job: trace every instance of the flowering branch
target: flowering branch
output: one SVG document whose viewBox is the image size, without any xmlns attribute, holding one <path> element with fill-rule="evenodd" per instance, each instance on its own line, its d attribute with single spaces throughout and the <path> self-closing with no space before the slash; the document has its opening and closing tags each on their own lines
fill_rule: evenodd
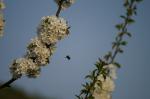
<svg viewBox="0 0 150 99">
<path fill-rule="evenodd" d="M 27 53 L 21 58 L 15 59 L 12 63 L 10 69 L 10 71 L 12 75 L 12 79 L 0 86 L 0 89 L 2 89 L 10 86 L 11 82 L 12 83 L 23 76 L 24 75 L 25 75 L 30 78 L 35 78 L 39 76 L 40 75 L 41 67 L 46 66 L 50 61 L 49 59 L 51 58 L 56 48 L 56 46 L 57 42 L 61 40 L 69 34 L 69 28 L 70 28 L 67 23 L 68 23 L 67 21 L 62 18 L 59 17 L 60 12 L 62 8 L 67 8 L 71 6 L 73 2 L 72 1 L 74 0 L 66 0 L 68 1 L 60 0 L 55 0 L 58 6 L 58 11 L 57 9 L 56 15 L 50 16 L 45 16 L 42 18 L 40 23 L 37 29 L 37 37 L 33 38 L 27 47 Z"/>
<path fill-rule="evenodd" d="M 75 96 L 79 99 L 110 99 L 112 98 L 111 95 L 114 89 L 115 85 L 113 80 L 117 79 L 116 78 L 116 67 L 120 68 L 120 64 L 116 62 L 115 63 L 115 59 L 118 53 L 123 53 L 123 49 L 120 47 L 127 45 L 127 41 L 123 40 L 123 38 L 126 34 L 127 35 L 130 37 L 131 37 L 131 32 L 130 34 L 127 30 L 127 26 L 134 22 L 136 22 L 132 18 L 133 15 L 136 15 L 137 5 L 137 3 L 141 2 L 143 0 L 125 0 L 124 5 L 124 6 L 126 9 L 126 15 L 119 16 L 124 20 L 124 22 L 116 25 L 116 27 L 119 31 L 119 32 L 116 37 L 114 42 L 112 44 L 112 50 L 110 51 L 105 55 L 104 55 L 103 59 L 100 59 L 96 62 L 95 67 L 96 65 L 96 69 L 93 70 L 90 75 L 88 75 L 84 78 L 88 78 L 89 80 L 90 81 L 85 83 L 87 84 L 83 84 L 83 89 L 81 90 L 79 95 L 77 95 Z"/>
<path fill-rule="evenodd" d="M 126 35 L 130 36 L 131 34 L 127 32 L 127 25 L 135 21 L 132 19 L 131 20 L 131 16 L 133 15 L 133 10 L 135 14 L 135 9 L 133 8 L 133 4 L 136 2 L 131 2 L 131 4 L 128 4 L 127 13 L 125 14 L 127 14 L 125 18 L 125 16 L 121 16 L 121 18 L 123 18 L 125 22 L 121 24 L 116 25 L 116 27 L 119 31 L 120 30 L 122 31 L 118 34 L 120 35 L 117 35 L 118 40 L 116 39 L 116 42 L 113 42 L 113 48 L 112 46 L 113 50 L 115 48 L 114 54 L 112 55 L 110 63 L 114 63 L 113 62 L 115 58 L 119 52 L 122 52 L 120 48 L 121 45 L 125 46 L 126 44 L 125 40 L 124 42 L 123 40 L 123 36 Z M 126 1 L 124 5 L 127 7 L 126 3 L 127 5 L 127 2 L 130 2 L 128 1 Z M 130 19 L 131 22 L 129 22 Z M 130 10 L 132 11 L 129 11 Z"/>
<path fill-rule="evenodd" d="M 3 15 L 3 10 L 5 7 L 5 5 L 2 0 L 0 0 L 0 37 L 2 37 L 3 36 L 4 28 L 5 21 Z"/>
</svg>

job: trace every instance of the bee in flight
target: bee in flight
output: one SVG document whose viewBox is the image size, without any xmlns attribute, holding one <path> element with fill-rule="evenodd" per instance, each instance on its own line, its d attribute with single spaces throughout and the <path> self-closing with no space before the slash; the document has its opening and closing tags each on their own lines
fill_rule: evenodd
<svg viewBox="0 0 150 99">
<path fill-rule="evenodd" d="M 69 60 L 72 58 L 68 55 L 66 55 L 65 58 Z"/>
</svg>

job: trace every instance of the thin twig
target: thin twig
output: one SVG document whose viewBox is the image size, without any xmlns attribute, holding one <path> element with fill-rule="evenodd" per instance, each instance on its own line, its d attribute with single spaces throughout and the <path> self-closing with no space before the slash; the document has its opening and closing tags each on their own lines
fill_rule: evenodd
<svg viewBox="0 0 150 99">
<path fill-rule="evenodd" d="M 2 85 L 0 86 L 0 90 L 6 88 L 6 87 L 10 87 L 10 83 L 11 84 L 19 78 L 13 78 L 11 79 Z"/>
<path fill-rule="evenodd" d="M 118 53 L 118 50 L 120 46 L 120 44 L 117 44 L 116 49 L 113 55 L 112 56 L 110 63 L 110 64 L 113 63 Z M 130 20 L 130 16 L 128 15 L 127 15 L 127 19 L 125 21 L 124 25 L 122 29 L 122 32 L 126 32 L 126 28 L 128 24 L 128 22 L 127 22 L 129 18 Z M 123 38 L 123 34 L 122 37 L 121 35 L 118 41 L 119 42 L 121 42 Z M 132 7 L 134 3 L 135 2 L 131 2 L 130 6 L 128 7 L 131 8 L 132 8 Z"/>
<path fill-rule="evenodd" d="M 64 0 L 61 0 L 58 5 L 59 5 L 57 12 L 56 11 L 56 16 L 59 17 L 60 11 L 61 13 L 62 5 Z"/>
<path fill-rule="evenodd" d="M 109 62 L 108 59 L 106 62 L 111 64 L 112 63 L 113 63 L 116 57 L 119 52 L 119 49 L 121 45 L 120 46 L 120 42 L 123 40 L 123 36 L 125 35 L 120 35 L 122 36 L 116 36 L 119 37 L 117 41 L 117 44 L 115 49 L 114 50 L 114 51 L 113 50 L 110 52 L 114 52 L 115 53 L 113 53 L 111 58 Z M 91 91 L 91 90 L 95 84 L 97 80 L 98 74 L 99 76 L 100 70 L 99 73 L 95 76 L 93 82 L 92 80 L 91 85 L 89 89 L 88 89 L 86 93 L 82 93 L 78 96 L 77 96 L 79 99 L 83 99 L 85 97 L 84 99 L 86 99 L 88 99 L 90 94 L 92 94 Z M 121 31 L 123 33 L 127 32 L 128 19 L 129 21 L 130 17 L 132 16 L 127 14 L 127 18 L 125 20 L 122 28 Z M 131 8 L 133 7 L 134 2 L 131 2 L 130 6 L 128 7 Z M 83 96 L 82 98 L 82 94 Z"/>
</svg>

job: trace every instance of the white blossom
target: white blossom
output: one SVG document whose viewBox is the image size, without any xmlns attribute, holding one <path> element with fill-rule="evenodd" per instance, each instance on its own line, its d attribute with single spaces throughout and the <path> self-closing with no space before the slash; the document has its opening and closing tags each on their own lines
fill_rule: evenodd
<svg viewBox="0 0 150 99">
<path fill-rule="evenodd" d="M 94 99 L 111 99 L 111 94 L 105 91 L 101 91 L 101 93 L 94 93 L 93 95 Z"/>
<path fill-rule="evenodd" d="M 93 97 L 96 99 L 111 99 L 111 95 L 115 88 L 115 85 L 114 80 L 118 77 L 116 75 L 117 67 L 113 64 L 109 64 L 102 67 L 107 70 L 108 70 L 108 74 L 104 79 L 104 77 L 101 73 L 97 78 L 98 81 L 95 83 L 94 88 L 95 88 L 93 93 Z"/>
<path fill-rule="evenodd" d="M 107 76 L 106 77 L 105 79 L 102 74 L 100 75 L 99 75 L 97 79 L 98 79 L 98 80 L 94 87 L 95 87 L 93 94 L 93 97 L 96 99 L 111 99 L 111 95 L 115 88 L 115 84 L 113 79 L 111 77 Z M 100 81 L 100 85 L 98 84 Z"/>
<path fill-rule="evenodd" d="M 1 0 L 0 3 L 0 37 L 4 36 L 3 35 L 5 22 L 4 23 L 3 12 L 2 10 L 6 7 L 5 6 L 3 2 L 3 0 Z"/>
<path fill-rule="evenodd" d="M 4 16 L 0 15 L 0 37 L 4 36 L 3 35 L 4 29 L 4 24 L 3 17 Z"/>
<path fill-rule="evenodd" d="M 30 59 L 24 58 L 21 58 L 14 60 L 10 68 L 10 70 L 13 76 L 13 78 L 18 78 L 22 76 L 23 75 L 27 75 L 29 77 L 35 77 L 39 76 L 40 70 L 39 66 L 38 66 Z"/>
<path fill-rule="evenodd" d="M 76 0 L 64 0 L 61 7 L 63 10 L 70 7 L 75 1 Z M 61 0 L 54 0 L 57 4 L 59 6 Z"/>
<path fill-rule="evenodd" d="M 5 4 L 4 4 L 3 0 L 0 0 L 0 10 L 4 9 L 5 8 Z"/>
<path fill-rule="evenodd" d="M 116 75 L 117 70 L 117 66 L 115 66 L 114 64 L 110 64 L 103 67 L 109 69 L 109 76 L 113 79 L 117 79 L 117 73 Z"/>
<path fill-rule="evenodd" d="M 29 77 L 36 77 L 40 74 L 40 70 L 41 66 L 44 66 L 48 64 L 49 63 L 49 59 L 53 54 L 56 48 L 56 43 L 63 38 L 68 35 L 69 31 L 68 28 L 69 30 L 67 23 L 63 18 L 59 18 L 55 16 L 45 16 L 47 17 L 43 17 L 39 26 L 38 27 L 38 31 L 37 29 L 38 36 L 32 39 L 30 43 L 28 44 L 27 48 L 27 52 L 24 57 L 24 58 L 17 59 L 13 61 L 13 63 L 10 68 L 11 73 L 12 73 L 14 78 L 18 78 L 22 76 L 22 75 L 26 75 Z"/>
<path fill-rule="evenodd" d="M 52 44 L 56 44 L 58 40 L 60 40 L 66 36 L 67 34 L 68 36 L 68 27 L 67 23 L 63 18 L 59 18 L 55 16 L 46 16 L 44 17 L 43 17 L 39 26 L 38 27 L 38 31 L 37 29 L 38 35 L 38 36 L 41 40 L 42 42 L 49 45 Z"/>
<path fill-rule="evenodd" d="M 37 38 L 36 38 L 32 39 L 32 40 L 28 46 L 27 49 L 28 47 L 27 57 L 33 59 L 34 62 L 39 66 L 43 66 L 49 63 L 50 51 L 47 47 L 43 45 L 43 43 Z"/>
<path fill-rule="evenodd" d="M 112 92 L 114 90 L 115 86 L 113 79 L 109 78 L 111 77 L 106 76 L 105 80 L 104 77 L 101 75 L 99 75 L 98 78 L 99 82 L 100 80 L 102 84 L 102 89 L 100 86 L 96 85 L 97 88 L 98 86 L 100 90 L 103 90 L 108 92 Z M 100 91 L 99 90 L 99 92 L 100 92 Z"/>
<path fill-rule="evenodd" d="M 110 77 L 106 77 L 106 78 L 102 83 L 102 90 L 104 90 L 108 92 L 112 92 L 114 90 L 115 86 L 114 82 Z"/>
</svg>

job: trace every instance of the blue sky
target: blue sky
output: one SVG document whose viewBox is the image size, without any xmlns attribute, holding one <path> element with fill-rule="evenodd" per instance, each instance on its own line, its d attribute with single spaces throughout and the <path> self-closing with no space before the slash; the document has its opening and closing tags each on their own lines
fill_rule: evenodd
<svg viewBox="0 0 150 99">
<path fill-rule="evenodd" d="M 118 17 L 126 11 L 122 8 L 123 0 L 76 0 L 76 2 L 73 6 L 66 10 L 61 13 L 61 16 L 65 18 L 69 23 L 71 27 L 71 33 L 68 37 L 61 41 L 57 45 L 57 49 L 55 53 L 52 58 L 51 63 L 47 66 L 42 68 L 41 76 L 36 79 L 29 79 L 25 77 L 17 81 L 13 85 L 18 86 L 30 94 L 34 93 L 38 93 L 45 96 L 50 96 L 55 97 L 59 99 L 74 99 L 74 95 L 79 93 L 81 88 L 81 84 L 87 81 L 83 78 L 94 68 L 94 64 L 98 58 L 98 57 L 102 57 L 105 53 L 111 49 L 111 42 L 114 40 L 115 34 L 117 31 L 114 26 L 122 20 Z M 129 42 L 128 47 L 124 47 L 125 51 L 122 55 L 118 55 L 117 61 L 121 63 L 123 67 L 118 71 L 118 78 L 116 81 L 116 89 L 113 95 L 113 99 L 150 99 L 150 81 L 149 72 L 150 68 L 149 64 L 150 60 L 150 46 L 149 41 L 150 33 L 148 33 L 150 30 L 150 12 L 149 14 L 150 0 L 143 0 L 145 1 L 138 6 L 138 16 L 135 17 L 136 23 L 129 27 L 129 31 L 133 34 L 132 38 L 126 38 Z M 0 81 L 6 81 L 11 78 L 9 71 L 9 66 L 13 59 L 19 58 L 23 56 L 26 51 L 26 47 L 30 40 L 32 38 L 36 36 L 36 29 L 40 21 L 41 17 L 49 15 L 54 15 L 56 11 L 57 7 L 53 0 L 5 0 L 6 8 L 4 12 L 6 21 L 5 33 L 3 38 L 0 38 Z M 70 62 L 63 58 L 67 55 L 71 56 Z"/>
</svg>

